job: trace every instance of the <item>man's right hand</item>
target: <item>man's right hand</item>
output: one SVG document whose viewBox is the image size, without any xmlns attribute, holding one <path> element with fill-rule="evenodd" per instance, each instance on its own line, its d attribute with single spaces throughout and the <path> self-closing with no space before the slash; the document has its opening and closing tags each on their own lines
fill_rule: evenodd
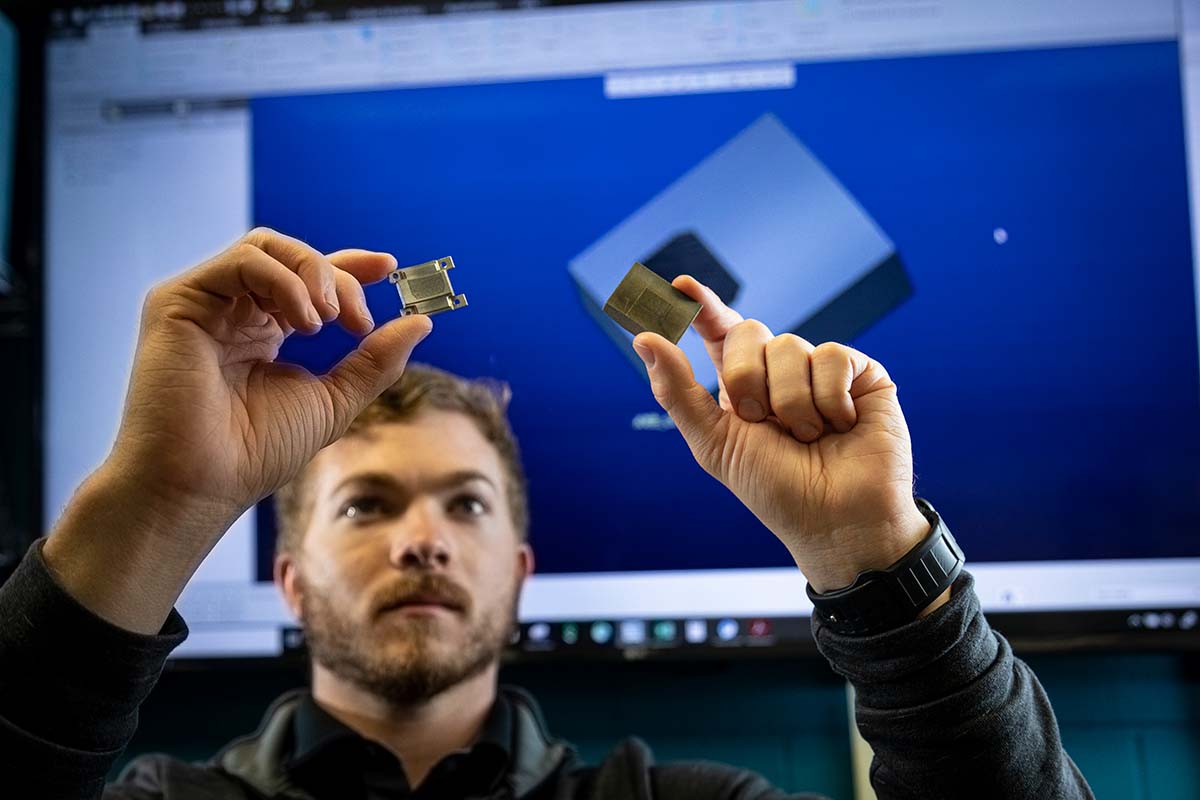
<svg viewBox="0 0 1200 800">
<path fill-rule="evenodd" d="M 197 565 L 238 514 L 291 479 L 322 448 L 342 435 L 356 415 L 401 375 L 413 348 L 432 330 L 428 316 L 401 317 L 375 330 L 325 376 L 315 376 L 299 367 L 274 361 L 285 338 L 295 331 L 314 333 L 335 319 L 352 332 L 366 335 L 373 327 L 361 286 L 381 280 L 396 265 L 393 256 L 360 250 L 346 250 L 326 256 L 297 240 L 266 229 L 255 229 L 218 256 L 154 288 L 147 297 L 123 418 L 113 451 L 72 502 L 44 551 L 48 564 L 72 594 L 109 620 L 136 630 L 155 631 Z M 139 577 L 150 581 L 152 614 L 128 614 L 129 599 L 99 585 L 102 569 L 118 566 L 130 573 L 120 583 L 136 587 Z M 133 563 L 99 565 L 123 552 Z M 153 574 L 138 576 L 140 560 Z"/>
<path fill-rule="evenodd" d="M 325 376 L 315 376 L 300 367 L 274 362 L 283 340 L 294 331 L 313 333 L 335 319 L 352 332 L 366 335 L 373 327 L 360 285 L 377 282 L 396 266 L 391 255 L 350 249 L 326 256 L 294 238 L 258 228 L 215 258 L 153 289 L 147 297 L 124 417 L 111 458 L 169 502 L 239 512 L 290 480 L 322 448 L 341 436 L 356 415 L 401 375 L 412 349 L 432 329 L 428 316 L 403 317 L 375 331 Z"/>
</svg>

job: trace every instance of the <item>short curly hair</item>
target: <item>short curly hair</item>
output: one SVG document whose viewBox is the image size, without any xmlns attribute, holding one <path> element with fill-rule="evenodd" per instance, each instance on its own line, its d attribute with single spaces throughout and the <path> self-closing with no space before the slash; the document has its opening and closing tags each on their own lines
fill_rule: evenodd
<svg viewBox="0 0 1200 800">
<path fill-rule="evenodd" d="M 527 479 L 521 462 L 518 444 L 506 415 L 512 392 L 507 384 L 489 379 L 466 379 L 429 365 L 409 363 L 400 379 L 363 410 L 350 425 L 346 436 L 375 425 L 408 420 L 427 409 L 462 413 L 473 421 L 488 442 L 496 449 L 506 475 L 507 498 L 514 527 L 522 541 L 527 539 L 529 524 Z M 281 553 L 298 551 L 306 524 L 308 469 L 307 465 L 292 481 L 278 489 L 274 496 L 277 525 L 276 551 Z"/>
</svg>

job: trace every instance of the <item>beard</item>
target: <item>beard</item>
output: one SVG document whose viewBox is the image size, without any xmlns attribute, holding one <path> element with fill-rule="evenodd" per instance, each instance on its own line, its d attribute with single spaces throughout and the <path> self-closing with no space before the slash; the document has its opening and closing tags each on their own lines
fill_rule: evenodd
<svg viewBox="0 0 1200 800">
<path fill-rule="evenodd" d="M 301 603 L 307 645 L 312 658 L 333 674 L 398 707 L 419 704 L 480 673 L 497 661 L 510 638 L 516 622 L 517 588 L 506 600 L 476 613 L 465 591 L 438 575 L 420 574 L 405 577 L 398 585 L 391 587 L 381 601 L 371 604 L 372 616 L 366 625 L 339 612 L 325 595 L 311 591 L 304 593 Z M 439 619 L 427 617 L 398 618 L 380 623 L 380 616 L 396 603 L 394 599 L 420 593 L 434 593 L 458 600 L 467 624 L 458 643 L 447 642 Z M 392 646 L 402 641 L 403 647 Z"/>
</svg>

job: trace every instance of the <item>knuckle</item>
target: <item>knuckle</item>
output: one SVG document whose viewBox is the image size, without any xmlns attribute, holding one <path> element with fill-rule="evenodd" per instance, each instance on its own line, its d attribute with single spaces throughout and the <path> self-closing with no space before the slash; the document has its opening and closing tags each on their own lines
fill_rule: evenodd
<svg viewBox="0 0 1200 800">
<path fill-rule="evenodd" d="M 352 293 L 356 291 L 362 293 L 362 286 L 354 276 L 335 265 L 331 265 L 331 269 L 334 283 L 337 290 L 346 291 Z"/>
<path fill-rule="evenodd" d="M 813 356 L 822 360 L 849 360 L 849 348 L 839 343 L 833 342 L 825 342 L 816 346 L 813 351 Z"/>
<path fill-rule="evenodd" d="M 177 279 L 172 279 L 155 284 L 147 293 L 143 301 L 140 318 L 140 324 L 143 332 L 157 329 L 168 319 L 178 316 L 187 305 L 184 296 L 187 292 L 186 285 Z"/>
<path fill-rule="evenodd" d="M 164 281 L 155 284 L 150 288 L 145 297 L 143 304 L 143 311 L 156 306 L 161 305 L 165 298 L 165 296 L 169 291 L 168 282 Z"/>
<path fill-rule="evenodd" d="M 266 241 L 279 235 L 276 231 L 266 226 L 256 226 L 246 233 L 243 238 L 243 242 L 253 245 L 260 245 Z"/>
<path fill-rule="evenodd" d="M 144 327 L 159 317 L 162 310 L 168 302 L 169 289 L 166 281 L 153 285 L 145 296 L 141 310 L 141 320 Z"/>
<path fill-rule="evenodd" d="M 362 403 L 356 402 L 356 398 L 364 396 L 369 382 L 355 369 L 346 369 L 336 380 L 327 383 L 329 389 L 328 393 L 335 418 L 343 419 L 347 426 L 351 420 L 359 411 Z"/>
<path fill-rule="evenodd" d="M 771 335 L 769 328 L 763 323 L 756 319 L 746 319 L 733 326 L 731 332 L 741 336 L 754 336 Z"/>
<path fill-rule="evenodd" d="M 774 356 L 786 354 L 791 348 L 782 335 L 771 338 L 766 344 L 765 348 L 768 358 Z"/>
<path fill-rule="evenodd" d="M 252 244 L 244 241 L 237 244 L 228 251 L 228 260 L 231 265 L 237 268 L 246 268 L 253 262 L 259 249 Z"/>
<path fill-rule="evenodd" d="M 295 257 L 296 271 L 307 280 L 317 280 L 323 282 L 327 280 L 332 280 L 333 269 L 320 254 L 308 248 L 298 249 Z"/>
<path fill-rule="evenodd" d="M 670 414 L 673 408 L 674 402 L 670 389 L 669 383 L 662 380 L 652 380 L 651 385 L 651 390 L 654 397 L 661 407 Z"/>
<path fill-rule="evenodd" d="M 788 350 L 807 351 L 812 349 L 811 345 L 805 340 L 799 336 L 793 333 L 787 332 L 776 336 L 767 344 L 777 350 Z"/>
<path fill-rule="evenodd" d="M 811 367 L 815 381 L 828 380 L 836 376 L 842 375 L 852 362 L 849 349 L 842 345 L 835 343 L 824 343 L 815 348 L 811 356 Z"/>
<path fill-rule="evenodd" d="M 732 391 L 745 390 L 752 387 L 761 372 L 754 365 L 746 364 L 735 364 L 727 367 L 723 376 L 727 388 Z"/>
<path fill-rule="evenodd" d="M 350 372 L 352 381 L 360 390 L 365 391 L 377 382 L 379 378 L 385 371 L 385 367 L 371 350 L 363 349 L 359 353 L 357 358 L 352 362 L 353 366 Z"/>
<path fill-rule="evenodd" d="M 803 340 L 793 334 L 785 333 L 772 338 L 765 344 L 766 355 L 769 360 L 797 359 L 802 358 L 806 355 L 806 349 L 803 345 Z"/>
<path fill-rule="evenodd" d="M 366 295 L 362 286 L 356 281 L 339 281 L 337 284 L 337 291 L 352 302 L 366 305 Z"/>
</svg>

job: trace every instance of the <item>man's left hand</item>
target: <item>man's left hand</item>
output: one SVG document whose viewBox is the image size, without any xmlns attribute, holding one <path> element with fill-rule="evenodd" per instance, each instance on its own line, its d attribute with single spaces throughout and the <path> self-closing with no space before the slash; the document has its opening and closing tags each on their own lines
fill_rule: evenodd
<svg viewBox="0 0 1200 800">
<path fill-rule="evenodd" d="M 759 321 L 745 320 L 692 277 L 680 276 L 672 284 L 704 307 L 693 325 L 704 341 L 720 380 L 718 401 L 696 379 L 684 352 L 656 333 L 642 333 L 633 342 L 648 369 L 655 398 L 672 417 L 700 466 L 724 484 L 781 540 L 816 591 L 825 592 L 849 585 L 862 570 L 887 568 L 920 542 L 931 529 L 912 497 L 913 466 L 909 433 L 897 396 L 897 388 L 882 365 L 850 347 L 830 342 L 816 346 L 790 333 L 775 335 Z"/>
</svg>

